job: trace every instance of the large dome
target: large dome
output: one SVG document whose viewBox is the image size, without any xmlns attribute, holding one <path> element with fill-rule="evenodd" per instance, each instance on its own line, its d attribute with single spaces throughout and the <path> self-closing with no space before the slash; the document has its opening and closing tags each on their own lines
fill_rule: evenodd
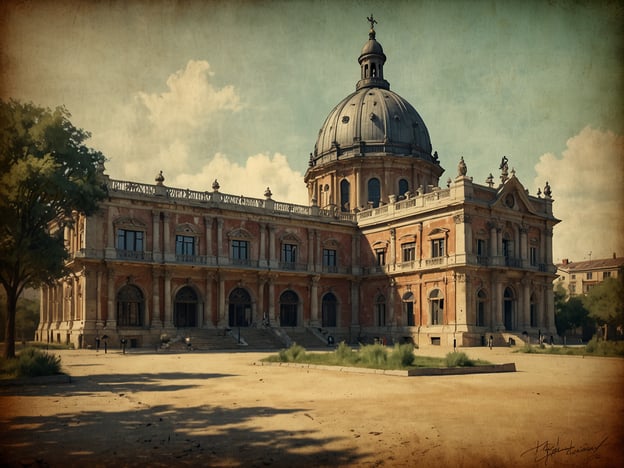
<svg viewBox="0 0 624 468">
<path fill-rule="evenodd" d="M 383 69 L 386 59 L 382 46 L 376 41 L 374 29 L 370 28 L 369 39 L 364 45 L 358 59 L 361 69 L 361 77 L 356 86 L 356 91 L 341 101 L 329 114 L 319 132 L 314 152 L 311 156 L 310 166 L 315 166 L 339 159 L 357 156 L 365 156 L 369 154 L 414 157 L 437 163 L 432 154 L 430 136 L 423 120 L 411 104 L 390 89 L 390 84 L 384 79 Z"/>
<path fill-rule="evenodd" d="M 366 87 L 358 90 L 341 101 L 330 113 L 319 132 L 314 154 L 314 161 L 318 164 L 335 158 L 359 155 L 364 156 L 369 153 L 389 153 L 393 155 L 410 156 L 431 160 L 431 143 L 428 131 L 421 117 L 411 104 L 397 94 L 388 89 L 373 87 Z"/>
</svg>

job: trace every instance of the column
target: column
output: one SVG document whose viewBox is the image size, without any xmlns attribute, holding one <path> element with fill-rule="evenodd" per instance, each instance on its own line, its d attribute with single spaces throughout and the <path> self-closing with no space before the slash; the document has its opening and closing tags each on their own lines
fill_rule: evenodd
<svg viewBox="0 0 624 468">
<path fill-rule="evenodd" d="M 388 255 L 389 257 L 388 261 L 389 265 L 392 265 L 392 270 L 394 270 L 394 266 L 396 263 L 396 232 L 394 228 L 390 229 L 390 242 Z"/>
<path fill-rule="evenodd" d="M 162 328 L 161 310 L 160 303 L 160 292 L 159 283 L 160 273 L 157 268 L 152 268 L 152 307 L 151 322 L 149 325 L 154 328 Z"/>
<path fill-rule="evenodd" d="M 217 264 L 228 264 L 228 257 L 226 252 L 224 252 L 224 245 L 223 233 L 224 221 L 222 218 L 217 218 L 217 250 L 218 250 L 217 254 L 218 258 L 217 260 Z"/>
<path fill-rule="evenodd" d="M 259 251 L 259 267 L 268 267 L 269 265 L 266 258 L 266 223 L 259 223 L 260 236 Z"/>
<path fill-rule="evenodd" d="M 170 239 L 170 228 L 169 224 L 170 220 L 170 216 L 168 213 L 164 213 L 163 218 L 163 261 L 173 260 L 173 258 L 170 259 L 169 256 L 171 250 Z M 165 306 L 165 310 L 168 308 Z"/>
<path fill-rule="evenodd" d="M 494 223 L 490 223 L 490 257 L 494 258 L 498 256 L 498 242 L 497 229 L 495 224 Z"/>
<path fill-rule="evenodd" d="M 269 267 L 277 267 L 275 239 L 275 225 L 269 225 Z"/>
<path fill-rule="evenodd" d="M 205 328 L 213 328 L 214 324 L 212 313 L 213 307 L 213 291 L 214 273 L 208 273 L 206 277 L 205 284 L 205 298 L 203 311 L 204 319 L 201 325 Z"/>
<path fill-rule="evenodd" d="M 357 278 L 351 281 L 351 326 L 356 328 L 359 324 L 359 314 L 360 308 L 359 304 L 360 290 L 360 282 Z"/>
<path fill-rule="evenodd" d="M 166 270 L 164 274 L 164 328 L 170 328 L 174 327 L 172 314 L 171 293 L 171 272 Z"/>
<path fill-rule="evenodd" d="M 204 216 L 205 232 L 205 241 L 206 245 L 205 250 L 205 254 L 207 257 L 209 259 L 213 257 L 214 255 L 212 241 L 212 234 L 213 218 L 209 216 Z M 208 261 L 210 265 L 210 260 Z"/>
<path fill-rule="evenodd" d="M 113 209 L 109 206 L 107 210 L 107 230 L 106 249 L 105 258 L 115 258 L 115 232 L 113 216 Z"/>
<path fill-rule="evenodd" d="M 276 311 L 275 304 L 275 278 L 271 275 L 268 280 L 268 296 L 269 294 L 268 301 L 268 314 L 272 323 L 279 324 L 279 318 Z"/>
<path fill-rule="evenodd" d="M 256 312 L 257 316 L 253 318 L 255 323 L 262 323 L 265 317 L 266 312 L 264 294 L 266 279 L 264 276 L 260 275 L 258 277 L 257 295 L 258 299 L 258 307 L 256 308 Z M 268 313 L 266 317 L 268 319 Z"/>
<path fill-rule="evenodd" d="M 226 318 L 226 312 L 225 283 L 223 274 L 219 273 L 218 276 L 218 327 L 228 327 L 228 322 Z"/>
<path fill-rule="evenodd" d="M 320 231 L 316 230 L 314 231 L 316 239 L 315 252 L 314 259 L 315 257 L 315 271 L 319 272 L 322 271 L 321 258 L 322 260 L 321 239 Z"/>
<path fill-rule="evenodd" d="M 115 288 L 114 281 L 115 277 L 114 270 L 109 268 L 107 271 L 107 302 L 106 317 L 102 317 L 105 321 L 106 326 L 109 326 L 116 329 L 116 317 L 114 305 L 115 305 Z"/>
<path fill-rule="evenodd" d="M 396 284 L 395 279 L 391 278 L 389 283 L 388 294 L 388 319 L 387 323 L 393 326 L 398 326 L 398 321 L 395 312 L 395 300 Z"/>
<path fill-rule="evenodd" d="M 551 335 L 556 335 L 556 329 L 554 317 L 554 292 L 552 288 L 549 284 L 544 286 L 545 304 L 545 318 L 543 322 L 544 327 L 548 330 Z"/>
<path fill-rule="evenodd" d="M 320 324 L 319 318 L 318 299 L 318 285 L 320 278 L 317 274 L 311 277 L 310 284 L 310 326 L 318 327 Z"/>
<path fill-rule="evenodd" d="M 311 229 L 308 229 L 308 257 L 307 270 L 311 272 L 312 271 L 314 271 L 314 233 L 315 231 Z"/>
<path fill-rule="evenodd" d="M 550 269 L 553 263 L 552 252 L 552 244 L 553 230 L 550 226 L 544 229 L 545 241 L 545 260 L 546 266 L 549 272 L 551 271 Z"/>
<path fill-rule="evenodd" d="M 160 212 L 156 211 L 152 211 L 152 250 L 153 254 L 152 258 L 155 260 L 159 259 L 160 249 Z"/>
<path fill-rule="evenodd" d="M 455 251 L 456 263 L 466 263 L 466 254 L 468 249 L 466 235 L 465 214 L 460 214 L 453 217 L 455 224 Z"/>
<path fill-rule="evenodd" d="M 527 267 L 530 263 L 528 256 L 528 226 L 524 223 L 520 228 L 519 233 L 520 231 L 520 257 L 523 267 Z"/>
<path fill-rule="evenodd" d="M 360 257 L 359 253 L 360 245 L 360 237 L 359 232 L 356 231 L 353 235 L 351 245 L 352 243 L 351 263 L 352 269 L 351 274 L 359 274 L 360 270 Z"/>
<path fill-rule="evenodd" d="M 504 330 L 503 313 L 503 283 L 497 278 L 495 286 L 496 290 L 494 309 L 495 318 L 495 322 L 494 322 L 496 330 Z"/>
<path fill-rule="evenodd" d="M 520 324 L 523 330 L 525 330 L 530 327 L 530 313 L 531 303 L 530 299 L 531 287 L 531 282 L 528 276 L 525 276 L 521 281 L 522 288 L 523 308 L 522 315 L 522 319 Z"/>
</svg>

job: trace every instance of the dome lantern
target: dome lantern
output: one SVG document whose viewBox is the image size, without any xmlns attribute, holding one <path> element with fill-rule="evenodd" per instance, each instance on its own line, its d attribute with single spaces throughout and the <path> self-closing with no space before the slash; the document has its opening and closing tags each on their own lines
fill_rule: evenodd
<svg viewBox="0 0 624 468">
<path fill-rule="evenodd" d="M 383 65 L 385 64 L 386 58 L 380 43 L 376 41 L 376 33 L 373 25 L 377 23 L 372 14 L 367 19 L 371 24 L 371 28 L 369 32 L 369 39 L 365 44 L 358 59 L 361 69 L 361 78 L 356 85 L 356 90 L 369 87 L 376 87 L 385 89 L 389 89 L 391 85 L 383 78 Z"/>
</svg>

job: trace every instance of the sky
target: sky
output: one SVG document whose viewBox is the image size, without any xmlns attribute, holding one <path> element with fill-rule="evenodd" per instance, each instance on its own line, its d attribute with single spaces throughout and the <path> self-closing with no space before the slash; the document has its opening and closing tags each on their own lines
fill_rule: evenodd
<svg viewBox="0 0 624 468">
<path fill-rule="evenodd" d="M 130 0 L 122 1 L 6 0 L 0 4 L 0 99 L 12 98 L 52 108 L 63 104 L 72 115 L 71 122 L 93 134 L 87 145 L 105 153 L 110 178 L 149 183 L 163 170 L 166 185 L 204 191 L 217 179 L 223 192 L 261 198 L 267 186 L 277 200 L 307 205 L 307 192 L 302 179 L 319 130 L 332 108 L 353 91 L 360 74 L 357 58 L 369 34 L 368 16 L 375 14 L 377 38 L 388 57 L 383 72 L 393 91 L 410 101 L 424 120 L 445 172 L 440 183 L 456 175 L 457 163 L 462 156 L 475 183 L 484 183 L 490 172 L 498 179 L 500 159 L 506 155 L 520 182 L 534 195 L 548 182 L 552 188 L 555 216 L 562 220 L 553 231 L 554 262 L 624 256 L 624 218 L 621 214 L 624 196 L 624 2 L 620 1 L 551 0 L 393 1 L 296 0 L 292 1 L 196 1 Z"/>
</svg>

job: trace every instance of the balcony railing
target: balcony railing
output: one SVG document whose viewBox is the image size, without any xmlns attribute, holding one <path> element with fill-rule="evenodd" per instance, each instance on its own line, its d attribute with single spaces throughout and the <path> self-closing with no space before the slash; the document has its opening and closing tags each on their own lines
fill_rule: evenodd
<svg viewBox="0 0 624 468">
<path fill-rule="evenodd" d="M 117 259 L 125 259 L 143 261 L 152 261 L 152 253 L 150 252 L 127 250 L 116 249 L 116 255 Z"/>
<path fill-rule="evenodd" d="M 511 267 L 514 268 L 521 268 L 522 266 L 522 260 L 517 258 L 509 257 L 505 257 L 505 266 Z"/>
</svg>

